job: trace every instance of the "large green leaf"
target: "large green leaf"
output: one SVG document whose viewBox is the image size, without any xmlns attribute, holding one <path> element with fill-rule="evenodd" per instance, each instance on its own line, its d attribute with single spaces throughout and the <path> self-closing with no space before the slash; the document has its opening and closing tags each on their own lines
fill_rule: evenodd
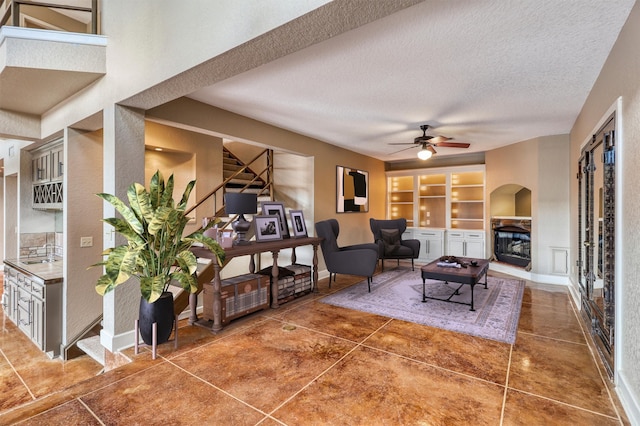
<svg viewBox="0 0 640 426">
<path fill-rule="evenodd" d="M 180 283 L 181 287 L 185 290 L 194 293 L 197 291 L 197 281 L 194 276 L 183 271 L 177 271 L 171 274 L 172 279 Z"/>
<path fill-rule="evenodd" d="M 143 297 L 150 303 L 155 302 L 162 294 L 166 290 L 166 286 L 170 277 L 162 275 L 163 276 L 140 277 L 140 284 L 142 297 Z"/>
<path fill-rule="evenodd" d="M 164 191 L 164 179 L 161 172 L 158 169 L 152 177 L 150 181 L 150 185 L 149 189 L 150 199 L 153 209 L 156 209 L 160 203 L 160 200 Z"/>
<path fill-rule="evenodd" d="M 216 255 L 219 265 L 224 265 L 226 254 L 223 248 L 216 241 L 211 238 L 204 235 L 200 232 L 195 232 L 187 236 L 183 240 L 191 243 L 196 242 L 203 244 L 205 247 Z"/>
<path fill-rule="evenodd" d="M 201 229 L 183 238 L 183 232 L 190 219 L 184 214 L 188 199 L 195 185 L 195 180 L 189 182 L 177 207 L 173 199 L 174 179 L 172 174 L 165 184 L 161 171 L 157 171 L 151 179 L 148 192 L 143 185 L 135 183 L 130 186 L 127 193 L 129 206 L 111 194 L 97 194 L 113 205 L 123 217 L 103 219 L 117 232 L 127 238 L 128 243 L 104 251 L 105 260 L 94 265 L 103 267 L 105 272 L 96 283 L 96 291 L 102 295 L 134 276 L 139 278 L 142 297 L 151 303 L 158 299 L 163 291 L 167 291 L 172 278 L 186 290 L 193 292 L 197 292 L 197 259 L 190 249 L 194 242 L 199 242 L 216 254 L 220 264 L 224 264 L 225 252 L 216 241 L 203 235 Z"/>
<path fill-rule="evenodd" d="M 107 218 L 102 220 L 114 227 L 114 230 L 123 236 L 131 243 L 138 245 L 143 245 L 147 242 L 128 224 L 130 223 L 125 220 L 120 218 Z"/>
<path fill-rule="evenodd" d="M 103 296 L 108 292 L 112 290 L 115 286 L 114 284 L 107 275 L 102 275 L 98 280 L 96 284 L 96 290 L 99 294 Z"/>
<path fill-rule="evenodd" d="M 128 246 L 119 246 L 110 252 L 105 264 L 105 273 L 114 284 L 116 286 L 126 281 L 137 272 L 137 264 L 138 250 L 130 250 Z"/>
<path fill-rule="evenodd" d="M 174 179 L 173 174 L 167 179 L 163 192 L 160 194 L 160 199 L 158 207 L 162 206 L 167 207 L 174 207 L 173 195 L 174 185 Z"/>
<path fill-rule="evenodd" d="M 192 180 L 193 181 L 190 181 L 186 187 L 181 199 L 180 203 L 178 204 L 178 208 L 182 210 L 185 210 L 191 192 L 195 185 L 196 181 Z"/>
<path fill-rule="evenodd" d="M 102 193 L 96 194 L 114 206 L 115 208 L 123 217 L 129 224 L 134 231 L 139 234 L 143 234 L 144 230 L 142 225 L 132 210 L 123 203 L 120 199 L 113 195 Z"/>
<path fill-rule="evenodd" d="M 137 183 L 133 183 L 129 188 L 127 194 L 129 202 L 131 207 L 136 213 L 143 224 L 150 221 L 153 215 L 153 208 L 151 204 L 150 196 L 145 187 Z"/>
</svg>

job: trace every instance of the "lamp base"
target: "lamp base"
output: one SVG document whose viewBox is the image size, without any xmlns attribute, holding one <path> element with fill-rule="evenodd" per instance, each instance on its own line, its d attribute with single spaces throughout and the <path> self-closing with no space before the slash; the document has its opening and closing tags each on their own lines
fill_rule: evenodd
<svg viewBox="0 0 640 426">
<path fill-rule="evenodd" d="M 236 233 L 236 238 L 233 244 L 236 245 L 247 245 L 251 243 L 246 240 L 246 234 L 251 226 L 251 222 L 246 221 L 242 215 L 238 220 L 232 223 L 232 228 Z"/>
</svg>

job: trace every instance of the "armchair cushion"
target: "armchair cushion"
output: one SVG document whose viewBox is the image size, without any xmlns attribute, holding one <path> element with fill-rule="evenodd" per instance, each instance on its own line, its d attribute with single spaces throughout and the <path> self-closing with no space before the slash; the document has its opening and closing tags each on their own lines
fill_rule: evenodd
<svg viewBox="0 0 640 426">
<path fill-rule="evenodd" d="M 384 255 L 396 254 L 401 245 L 400 238 L 399 229 L 380 229 L 381 235 L 384 246 Z"/>
</svg>

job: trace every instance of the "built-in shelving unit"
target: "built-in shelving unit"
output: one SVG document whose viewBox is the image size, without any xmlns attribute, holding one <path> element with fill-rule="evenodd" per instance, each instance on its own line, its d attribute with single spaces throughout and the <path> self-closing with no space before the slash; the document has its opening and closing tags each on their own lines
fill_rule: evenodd
<svg viewBox="0 0 640 426">
<path fill-rule="evenodd" d="M 485 258 L 485 165 L 474 165 L 445 168 L 436 168 L 387 172 L 388 195 L 387 219 L 406 218 L 408 226 L 413 228 L 413 235 L 421 238 L 421 260 L 431 260 L 441 254 Z M 420 230 L 435 231 L 423 235 Z"/>
<path fill-rule="evenodd" d="M 447 178 L 447 174 L 434 174 L 432 175 L 423 175 L 417 176 L 418 184 L 418 222 L 417 226 L 422 227 L 446 228 L 446 206 Z"/>
<path fill-rule="evenodd" d="M 389 214 L 389 218 L 407 218 L 407 226 L 414 226 L 413 214 L 414 206 L 414 196 L 415 188 L 413 176 L 399 176 L 397 177 L 389 178 L 388 202 Z"/>
<path fill-rule="evenodd" d="M 449 227 L 455 229 L 484 229 L 484 171 L 472 171 L 468 172 L 455 172 L 451 174 L 451 222 Z"/>
</svg>

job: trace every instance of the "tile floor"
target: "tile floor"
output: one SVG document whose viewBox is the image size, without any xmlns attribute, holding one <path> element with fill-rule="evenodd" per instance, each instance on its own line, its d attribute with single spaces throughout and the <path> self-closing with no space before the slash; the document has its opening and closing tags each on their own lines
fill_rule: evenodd
<svg viewBox="0 0 640 426">
<path fill-rule="evenodd" d="M 326 279 L 319 282 L 319 293 L 232 322 L 222 333 L 215 335 L 203 328 L 181 323 L 178 350 L 170 343 L 160 346 L 158 359 L 153 360 L 148 349 L 136 356 L 131 349 L 124 352 L 133 362 L 100 375 L 101 367 L 85 356 L 65 363 L 40 355 L 9 320 L 4 321 L 0 343 L 0 424 L 93 425 L 145 424 L 296 425 L 614 425 L 629 424 L 588 342 L 565 288 L 527 282 L 516 343 L 510 345 L 318 303 L 320 297 L 361 280 L 342 275 L 330 290 Z"/>
</svg>

